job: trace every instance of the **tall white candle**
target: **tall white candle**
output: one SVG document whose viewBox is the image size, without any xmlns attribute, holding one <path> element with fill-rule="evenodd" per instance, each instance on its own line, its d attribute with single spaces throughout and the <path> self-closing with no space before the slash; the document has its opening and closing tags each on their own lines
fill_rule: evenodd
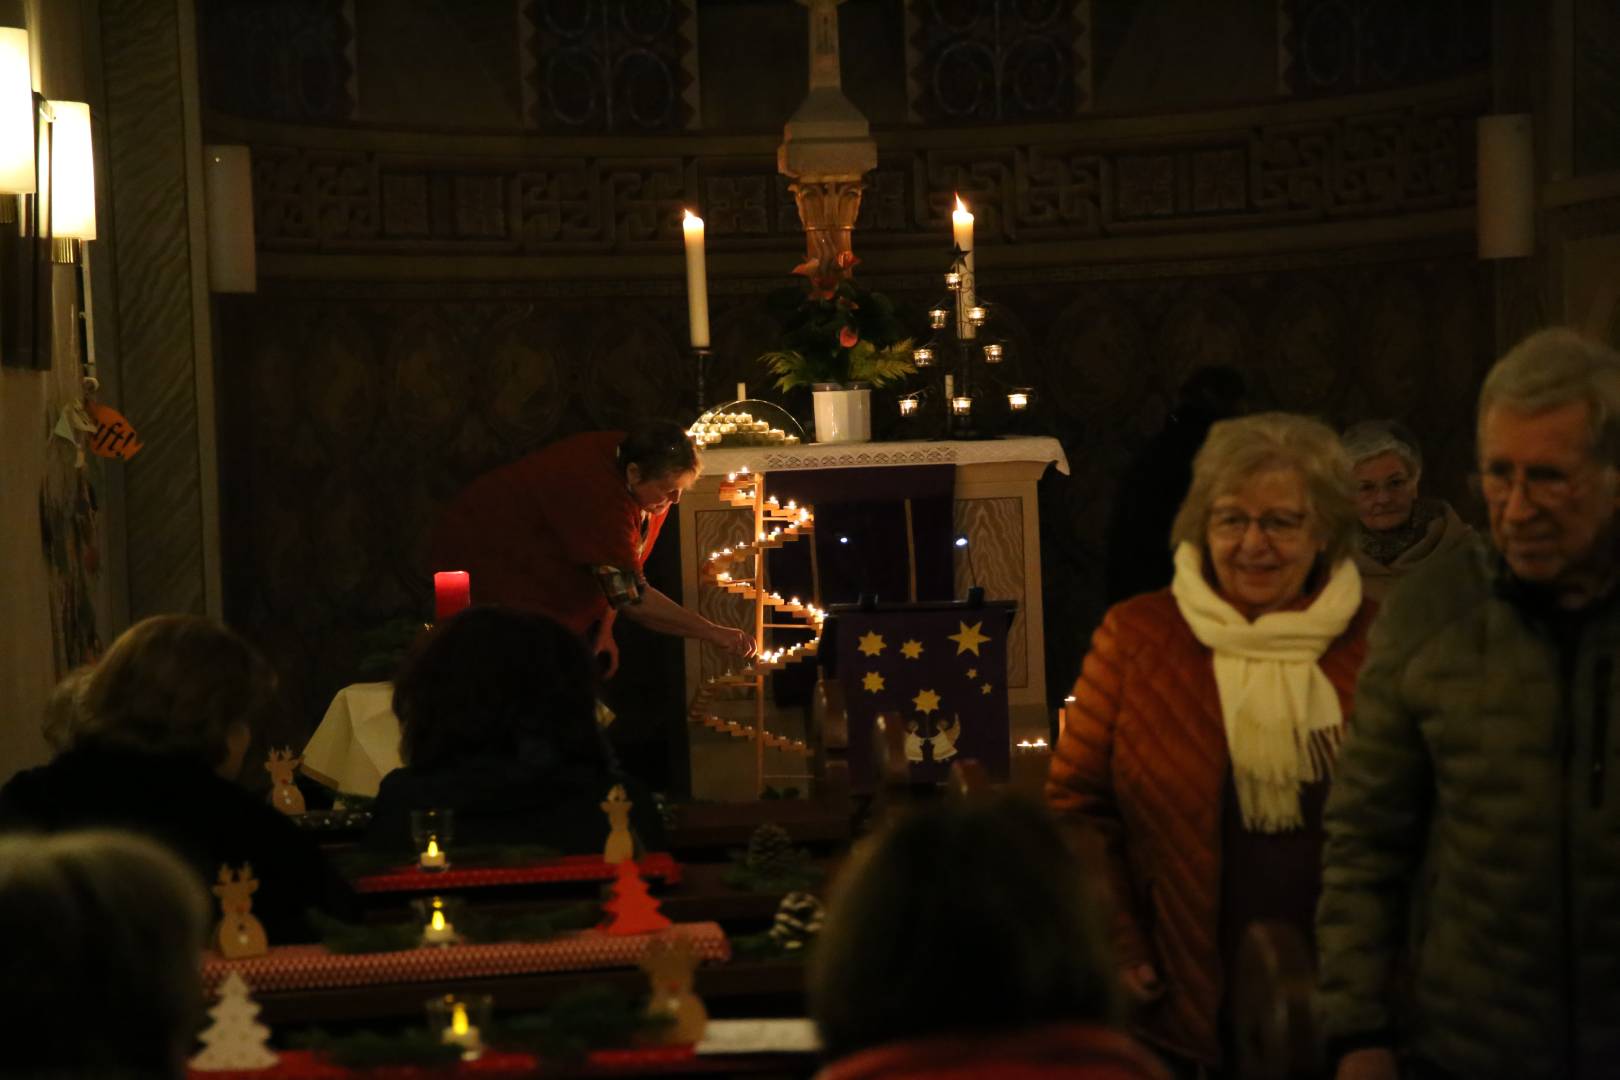
<svg viewBox="0 0 1620 1080">
<path fill-rule="evenodd" d="M 963 253 L 962 277 L 961 286 L 957 293 L 957 328 L 959 336 L 965 339 L 976 338 L 977 327 L 966 318 L 967 311 L 976 304 L 973 247 L 974 217 L 957 194 L 955 209 L 952 215 L 954 246 Z"/>
<path fill-rule="evenodd" d="M 687 271 L 687 286 L 691 345 L 695 348 L 708 348 L 710 343 L 703 220 L 687 209 L 684 213 L 683 225 Z"/>
</svg>

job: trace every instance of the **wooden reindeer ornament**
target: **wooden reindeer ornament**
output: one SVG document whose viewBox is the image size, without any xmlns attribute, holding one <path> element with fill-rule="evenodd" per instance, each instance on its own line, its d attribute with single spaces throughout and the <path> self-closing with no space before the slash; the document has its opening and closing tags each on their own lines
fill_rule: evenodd
<svg viewBox="0 0 1620 1080">
<path fill-rule="evenodd" d="M 629 825 L 629 813 L 634 804 L 627 799 L 623 785 L 614 785 L 600 806 L 608 818 L 609 830 L 602 860 L 611 866 L 634 858 L 634 847 Z"/>
<path fill-rule="evenodd" d="M 703 1002 L 693 991 L 695 970 L 699 962 L 689 938 L 677 935 L 664 937 L 651 944 L 638 963 L 649 979 L 651 994 L 646 1012 L 648 1016 L 667 1017 L 674 1021 L 660 1033 L 659 1042 L 669 1045 L 690 1045 L 701 1041 L 706 1030 L 708 1015 Z"/>
<path fill-rule="evenodd" d="M 280 812 L 290 815 L 303 814 L 306 809 L 304 797 L 295 784 L 294 773 L 303 760 L 302 755 L 294 756 L 290 747 L 280 751 L 272 749 L 265 767 L 271 776 L 273 785 L 270 794 L 270 802 Z"/>
<path fill-rule="evenodd" d="M 252 913 L 251 894 L 257 890 L 259 883 L 252 875 L 251 864 L 244 864 L 240 871 L 234 871 L 227 865 L 221 865 L 218 882 L 211 889 L 220 900 L 222 916 L 217 935 L 217 942 L 221 953 L 227 960 L 263 955 L 269 951 L 265 928 Z"/>
</svg>

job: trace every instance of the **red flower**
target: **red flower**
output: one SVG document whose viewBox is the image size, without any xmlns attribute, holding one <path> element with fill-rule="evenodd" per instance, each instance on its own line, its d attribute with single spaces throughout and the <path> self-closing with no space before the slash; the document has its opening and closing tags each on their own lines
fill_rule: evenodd
<svg viewBox="0 0 1620 1080">
<path fill-rule="evenodd" d="M 839 336 L 839 342 L 842 347 L 847 348 L 853 348 L 859 341 L 859 335 L 854 327 L 845 325 L 840 331 Z"/>
<path fill-rule="evenodd" d="M 847 273 L 852 270 L 854 266 L 858 264 L 860 260 L 850 251 L 842 251 L 836 257 L 836 265 L 838 269 Z"/>
</svg>

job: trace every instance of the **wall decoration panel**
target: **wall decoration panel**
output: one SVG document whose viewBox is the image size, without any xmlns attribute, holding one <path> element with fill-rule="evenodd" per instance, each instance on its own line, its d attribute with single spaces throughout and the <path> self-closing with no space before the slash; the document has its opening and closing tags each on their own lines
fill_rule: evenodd
<svg viewBox="0 0 1620 1080">
<path fill-rule="evenodd" d="M 1445 0 L 1420 3 L 1387 3 L 1380 0 L 1278 0 L 1279 38 L 1279 76 L 1283 92 L 1309 96 L 1352 93 L 1435 81 L 1489 69 L 1492 37 L 1491 4 L 1464 0 Z"/>
</svg>

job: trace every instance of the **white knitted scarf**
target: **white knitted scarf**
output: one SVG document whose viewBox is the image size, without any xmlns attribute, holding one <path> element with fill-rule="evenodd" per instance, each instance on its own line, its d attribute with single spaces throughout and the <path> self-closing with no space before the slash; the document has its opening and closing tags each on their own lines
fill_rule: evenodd
<svg viewBox="0 0 1620 1080">
<path fill-rule="evenodd" d="M 1362 595 L 1360 574 L 1351 559 L 1340 560 L 1325 587 L 1307 610 L 1267 612 L 1250 622 L 1212 588 L 1204 576 L 1202 551 L 1196 546 L 1183 541 L 1176 553 L 1172 592 L 1181 613 L 1200 642 L 1213 650 L 1213 663 L 1243 826 L 1253 832 L 1274 833 L 1302 827 L 1299 784 L 1329 777 L 1343 732 L 1343 716 L 1336 690 L 1317 662 L 1330 643 L 1343 633 L 1360 606 Z"/>
</svg>

